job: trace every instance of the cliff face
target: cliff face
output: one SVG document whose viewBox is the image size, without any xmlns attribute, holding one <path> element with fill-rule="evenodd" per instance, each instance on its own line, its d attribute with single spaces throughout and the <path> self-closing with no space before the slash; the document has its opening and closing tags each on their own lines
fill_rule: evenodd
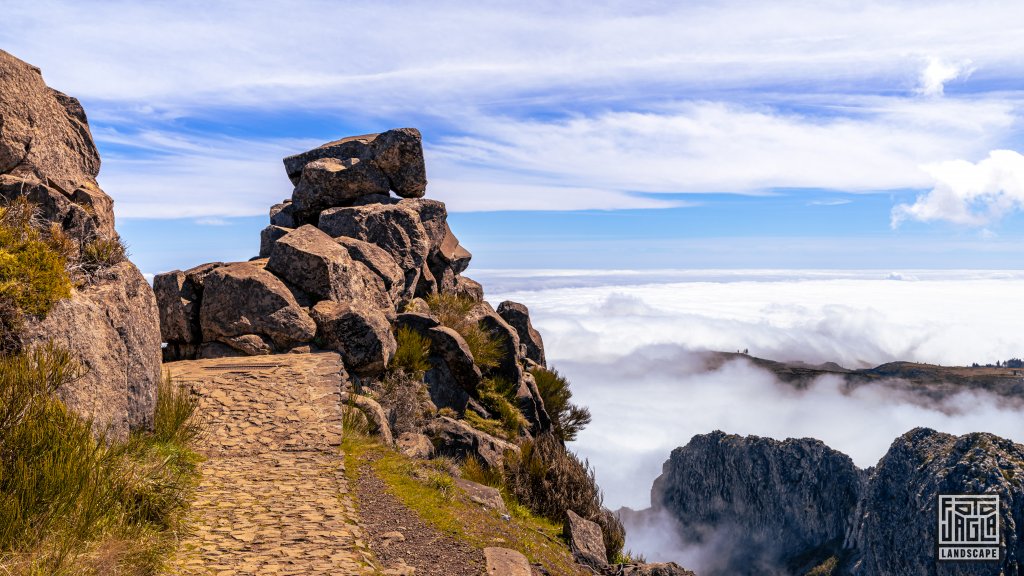
<svg viewBox="0 0 1024 576">
<path fill-rule="evenodd" d="M 673 451 L 652 489 L 652 505 L 655 510 L 664 509 L 680 520 L 681 537 L 688 543 L 715 547 L 702 574 L 801 574 L 840 550 L 861 492 L 861 475 L 850 458 L 813 439 L 790 439 L 782 441 L 756 437 L 742 437 L 718 432 L 695 436 L 688 445 Z"/>
<path fill-rule="evenodd" d="M 919 427 L 897 438 L 877 466 L 864 472 L 856 469 L 848 457 L 812 439 L 778 441 L 755 437 L 739 437 L 718 432 L 694 437 L 687 446 L 674 450 L 652 490 L 652 510 L 623 515 L 627 529 L 666 512 L 678 523 L 677 529 L 683 544 L 703 549 L 704 566 L 697 568 L 702 576 L 733 574 L 804 574 L 817 566 L 824 573 L 862 576 L 1015 575 L 1024 572 L 1021 558 L 1024 546 L 1024 446 L 989 434 L 977 433 L 958 437 Z M 939 495 L 999 495 L 999 561 L 938 561 Z"/>
<path fill-rule="evenodd" d="M 25 347 L 52 340 L 76 353 L 88 373 L 57 393 L 70 408 L 94 420 L 98 427 L 109 427 L 114 436 L 123 436 L 131 429 L 148 427 L 151 423 L 156 385 L 160 377 L 160 337 L 155 295 L 139 271 L 130 261 L 119 258 L 89 264 L 87 272 L 74 271 L 76 287 L 70 297 L 57 303 L 46 318 L 31 318 L 18 338 Z M 69 239 L 73 259 L 96 247 L 118 247 L 112 200 L 95 182 L 101 163 L 84 110 L 77 100 L 46 86 L 38 69 L 0 50 L 0 200 L 7 202 L 23 196 L 35 204 L 42 227 L 57 226 Z"/>
<path fill-rule="evenodd" d="M 990 434 L 976 433 L 958 437 L 918 427 L 896 439 L 871 476 L 863 495 L 854 539 L 847 544 L 859 555 L 851 564 L 851 572 L 859 576 L 961 575 L 1020 574 L 1024 567 L 1024 446 Z M 1000 499 L 999 517 L 1002 561 L 997 562 L 936 562 L 936 539 L 939 498 L 940 494 L 998 494 Z"/>
</svg>

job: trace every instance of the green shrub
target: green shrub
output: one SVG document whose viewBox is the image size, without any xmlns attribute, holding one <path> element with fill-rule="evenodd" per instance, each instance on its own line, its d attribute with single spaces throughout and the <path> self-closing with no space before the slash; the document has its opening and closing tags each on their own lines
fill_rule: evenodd
<svg viewBox="0 0 1024 576">
<path fill-rule="evenodd" d="M 35 316 L 45 316 L 56 302 L 70 295 L 72 286 L 66 267 L 68 262 L 58 249 L 48 243 L 34 223 L 35 207 L 23 198 L 19 198 L 0 208 L 0 301 L 5 301 L 8 309 Z"/>
<path fill-rule="evenodd" d="M 616 517 L 602 507 L 603 497 L 596 483 L 593 470 L 587 461 L 580 461 L 576 455 L 566 450 L 561 440 L 552 434 L 543 434 L 534 439 L 520 442 L 520 452 L 506 451 L 504 469 L 505 486 L 511 496 L 534 512 L 557 522 L 563 521 L 567 510 L 572 510 L 581 516 L 601 524 L 608 557 L 613 558 L 621 551 L 624 540 L 624 530 Z"/>
<path fill-rule="evenodd" d="M 113 238 L 98 238 L 85 243 L 80 253 L 80 265 L 85 272 L 92 273 L 112 266 L 127 260 L 127 249 L 119 237 Z"/>
<path fill-rule="evenodd" d="M 167 443 L 172 442 L 184 445 L 193 443 L 201 437 L 205 428 L 204 423 L 198 416 L 196 411 L 198 407 L 199 397 L 188 386 L 176 384 L 168 372 L 161 381 L 158 386 L 154 419 L 154 429 L 153 436 L 156 441 Z"/>
<path fill-rule="evenodd" d="M 525 418 L 515 404 L 515 388 L 505 380 L 500 378 L 485 378 L 478 389 L 479 398 L 484 407 L 495 417 L 493 421 L 498 422 L 502 433 L 498 436 L 508 439 L 514 439 L 518 437 L 522 429 L 526 428 L 528 424 Z"/>
<path fill-rule="evenodd" d="M 572 394 L 568 380 L 553 369 L 534 368 L 531 372 L 535 379 L 546 410 L 551 419 L 554 432 L 563 442 L 569 442 L 575 440 L 579 432 L 591 422 L 591 414 L 587 408 L 578 406 L 570 402 Z"/>
<path fill-rule="evenodd" d="M 397 345 L 396 351 L 389 365 L 390 370 L 402 370 L 407 374 L 412 375 L 416 378 L 422 378 L 423 373 L 431 368 L 428 360 L 430 353 L 430 340 L 411 328 L 403 326 L 398 329 L 395 334 Z"/>
<path fill-rule="evenodd" d="M 460 334 L 465 341 L 477 365 L 485 372 L 498 366 L 503 359 L 503 351 L 505 344 L 501 339 L 485 330 L 476 322 L 469 320 L 468 316 L 476 305 L 473 300 L 463 295 L 447 294 L 431 294 L 425 299 L 431 310 L 431 314 L 436 317 L 441 324 L 454 330 Z"/>
<path fill-rule="evenodd" d="M 169 381 L 158 389 L 155 419 L 161 433 L 137 432 L 121 441 L 95 433 L 93 423 L 69 411 L 52 393 L 82 373 L 69 353 L 51 345 L 0 358 L 0 573 L 30 574 L 95 573 L 143 573 L 154 573 L 175 545 L 197 477 L 198 456 L 182 440 L 195 437 L 187 430 L 195 418 L 195 402 L 182 402 L 181 396 L 166 397 L 175 391 Z"/>
</svg>

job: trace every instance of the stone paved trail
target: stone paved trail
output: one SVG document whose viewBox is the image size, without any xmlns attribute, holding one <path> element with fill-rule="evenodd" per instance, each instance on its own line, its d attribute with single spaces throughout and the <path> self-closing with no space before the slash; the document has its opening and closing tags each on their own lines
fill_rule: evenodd
<svg viewBox="0 0 1024 576">
<path fill-rule="evenodd" d="M 196 533 L 184 539 L 170 575 L 352 575 L 369 573 L 367 551 L 346 481 L 339 446 L 341 441 L 340 358 L 334 353 L 250 357 L 177 362 L 164 365 L 178 382 L 191 384 L 201 395 L 200 409 L 209 422 L 203 451 L 207 459 L 201 466 L 203 476 L 194 505 Z"/>
</svg>

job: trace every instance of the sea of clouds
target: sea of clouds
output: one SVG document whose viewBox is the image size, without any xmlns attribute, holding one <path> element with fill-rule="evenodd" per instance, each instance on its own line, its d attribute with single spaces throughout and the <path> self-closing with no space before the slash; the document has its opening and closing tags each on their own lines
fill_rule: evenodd
<svg viewBox="0 0 1024 576">
<path fill-rule="evenodd" d="M 686 444 L 692 436 L 717 430 L 779 438 L 812 436 L 851 456 L 860 468 L 874 465 L 897 436 L 919 425 L 957 434 L 983 430 L 1024 442 L 1024 420 L 1020 405 L 986 393 L 964 392 L 935 404 L 885 386 L 864 386 L 848 392 L 837 378 L 822 378 L 805 390 L 797 390 L 741 359 L 708 371 L 699 352 L 748 350 L 752 356 L 782 361 L 837 362 L 849 368 L 869 367 L 898 359 L 948 365 L 995 362 L 1024 354 L 1019 297 L 1024 291 L 1024 272 L 935 271 L 559 271 L 482 271 L 472 274 L 488 288 L 487 298 L 493 305 L 508 298 L 526 304 L 544 338 L 549 362 L 573 382 L 574 400 L 592 410 L 593 422 L 571 447 L 593 464 L 608 507 L 647 508 L 650 486 L 673 448 Z M 647 549 L 649 559 L 664 555 Z"/>
</svg>

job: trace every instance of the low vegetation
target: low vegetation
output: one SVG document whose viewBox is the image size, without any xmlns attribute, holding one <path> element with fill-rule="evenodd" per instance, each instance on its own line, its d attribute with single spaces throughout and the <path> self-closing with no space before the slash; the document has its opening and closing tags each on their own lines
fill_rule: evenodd
<svg viewBox="0 0 1024 576">
<path fill-rule="evenodd" d="M 197 480 L 198 457 L 190 446 L 203 431 L 195 414 L 196 403 L 190 392 L 165 379 L 158 389 L 154 431 L 133 433 L 128 438 L 116 439 L 96 432 L 96 425 L 67 410 L 54 395 L 58 388 L 71 383 L 83 373 L 69 352 L 51 345 L 0 357 L 0 574 L 156 574 L 176 545 L 176 538 L 185 528 L 185 513 Z"/>
<path fill-rule="evenodd" d="M 490 546 L 501 545 L 510 546 L 522 552 L 531 562 L 542 565 L 549 573 L 569 575 L 586 574 L 575 562 L 561 535 L 562 525 L 534 514 L 513 500 L 506 500 L 510 516 L 504 519 L 497 511 L 484 508 L 468 499 L 455 484 L 450 463 L 446 458 L 427 461 L 410 459 L 365 437 L 348 434 L 343 445 L 346 461 L 345 470 L 351 484 L 355 484 L 361 471 L 368 468 L 385 483 L 389 492 L 431 526 L 441 532 L 459 539 L 479 549 Z"/>
<path fill-rule="evenodd" d="M 388 367 L 392 371 L 402 370 L 405 374 L 421 379 L 423 375 L 430 367 L 428 360 L 430 353 L 430 341 L 425 337 L 411 328 L 403 326 L 397 329 L 395 333 L 397 348 Z"/>
<path fill-rule="evenodd" d="M 469 318 L 470 313 L 476 304 L 473 300 L 463 295 L 437 293 L 427 297 L 426 301 L 433 315 L 441 324 L 454 330 L 460 334 L 465 341 L 477 365 L 485 372 L 497 367 L 501 363 L 504 344 L 501 338 L 496 336 L 485 330 L 475 321 Z"/>
<path fill-rule="evenodd" d="M 570 402 L 572 395 L 569 381 L 554 369 L 538 368 L 531 370 L 536 382 L 545 407 L 552 421 L 554 433 L 562 442 L 569 442 L 575 440 L 579 432 L 591 422 L 591 414 L 587 408 L 578 406 Z"/>
</svg>

